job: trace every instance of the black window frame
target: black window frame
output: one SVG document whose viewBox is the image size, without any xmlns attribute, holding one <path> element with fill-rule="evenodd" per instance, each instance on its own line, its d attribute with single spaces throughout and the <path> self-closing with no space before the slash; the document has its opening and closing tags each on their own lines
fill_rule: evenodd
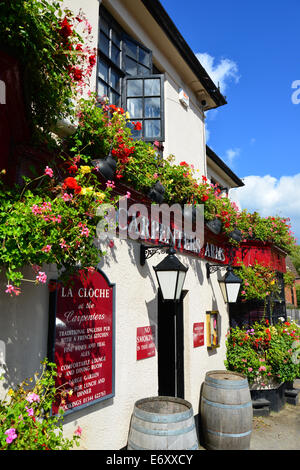
<svg viewBox="0 0 300 470">
<path fill-rule="evenodd" d="M 137 136 L 137 138 L 140 138 L 147 142 L 152 142 L 156 141 L 160 142 L 164 142 L 165 137 L 165 133 L 164 104 L 164 74 L 151 74 L 153 75 L 141 76 L 140 75 L 134 76 L 124 76 L 123 97 L 124 109 L 128 110 L 127 107 L 127 99 L 131 97 L 134 98 L 139 98 L 143 99 L 143 106 L 145 98 L 149 97 L 154 98 L 160 98 L 160 117 L 144 117 L 144 105 L 143 108 L 143 117 L 138 118 L 130 115 L 130 119 L 134 122 L 141 122 L 142 126 L 142 132 L 141 136 Z M 161 132 L 159 137 L 145 137 L 145 121 L 152 121 L 150 120 L 160 121 L 160 126 Z M 160 95 L 145 95 L 144 81 L 148 79 L 160 79 Z M 130 96 L 127 95 L 127 82 L 133 80 L 143 80 L 143 91 L 142 95 L 138 95 Z"/>
<path fill-rule="evenodd" d="M 108 12 L 102 7 L 100 10 L 99 21 L 98 44 L 97 73 L 97 94 L 98 92 L 98 84 L 102 81 L 109 91 L 108 96 L 109 100 L 112 92 L 119 95 L 119 102 L 117 106 L 122 107 L 122 80 L 126 74 L 122 68 L 123 66 L 123 30 Z M 120 43 L 118 48 L 120 53 L 119 61 L 118 65 L 112 58 L 112 46 L 116 47 L 116 43 L 113 38 L 113 33 L 116 33 L 119 37 Z M 101 48 L 101 40 L 100 42 L 101 32 L 108 38 L 109 44 L 108 56 Z M 108 80 L 106 81 L 100 77 L 100 61 L 104 62 L 108 68 Z M 119 83 L 119 90 L 118 90 L 112 86 L 111 77 L 112 71 L 119 75 L 120 80 Z M 103 19 L 106 23 L 109 29 L 108 34 L 102 27 L 101 22 Z"/>
<path fill-rule="evenodd" d="M 98 50 L 97 67 L 97 92 L 99 95 L 99 83 L 103 83 L 107 87 L 110 104 L 116 104 L 111 102 L 112 93 L 117 93 L 119 96 L 119 101 L 116 105 L 127 111 L 127 80 L 134 79 L 160 79 L 160 118 L 145 118 L 135 119 L 132 116 L 132 121 L 139 121 L 142 125 L 142 135 L 133 135 L 133 138 L 139 139 L 140 138 L 148 142 L 164 142 L 165 136 L 165 122 L 164 99 L 164 74 L 160 73 L 155 73 L 157 70 L 152 61 L 152 51 L 148 48 L 125 32 L 122 28 L 105 8 L 103 5 L 100 5 L 99 12 Z M 144 122 L 148 120 L 160 120 L 160 127 L 161 133 L 160 137 L 154 137 L 144 138 Z M 137 65 L 137 70 L 141 71 L 143 67 L 149 71 L 149 74 L 144 74 L 130 75 L 126 73 L 126 58 L 128 57 L 135 61 Z M 114 43 L 113 38 L 113 31 L 117 34 L 120 40 L 119 46 L 120 56 L 119 65 L 112 60 L 111 53 L 112 44 Z M 100 38 L 102 33 L 109 39 L 109 45 L 108 56 L 100 47 Z M 112 86 L 111 77 L 112 71 L 118 74 L 120 78 L 119 85 L 119 91 Z M 126 46 L 126 41 L 131 41 L 137 48 L 137 54 L 135 59 L 129 52 Z M 100 75 L 100 62 L 104 62 L 108 68 L 108 76 L 106 82 Z M 145 53 L 149 55 L 149 67 L 145 66 L 140 59 L 140 52 L 141 48 Z M 101 24 L 102 18 L 109 28 L 107 33 Z M 145 96 L 143 92 L 142 97 L 144 101 Z M 159 97 L 155 95 L 152 98 Z"/>
</svg>

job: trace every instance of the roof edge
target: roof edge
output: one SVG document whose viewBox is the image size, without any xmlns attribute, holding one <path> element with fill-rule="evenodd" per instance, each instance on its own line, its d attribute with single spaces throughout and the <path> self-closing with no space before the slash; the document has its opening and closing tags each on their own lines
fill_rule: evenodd
<svg viewBox="0 0 300 470">
<path fill-rule="evenodd" d="M 201 83 L 216 104 L 217 107 L 227 104 L 227 101 L 218 88 L 214 83 L 189 46 L 161 4 L 159 0 L 141 0 L 143 4 L 165 33 L 169 38 L 180 54 L 198 78 Z"/>
<path fill-rule="evenodd" d="M 207 156 L 223 170 L 237 185 L 239 187 L 245 186 L 244 182 L 227 166 L 221 158 L 217 156 L 213 150 L 207 145 L 206 146 L 206 150 Z"/>
</svg>

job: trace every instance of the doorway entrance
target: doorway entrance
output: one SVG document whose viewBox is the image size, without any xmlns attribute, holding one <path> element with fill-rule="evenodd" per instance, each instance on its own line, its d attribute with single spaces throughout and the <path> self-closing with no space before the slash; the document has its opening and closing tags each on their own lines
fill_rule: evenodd
<svg viewBox="0 0 300 470">
<path fill-rule="evenodd" d="M 158 296 L 158 325 L 157 329 L 158 333 L 157 343 L 158 351 L 158 392 L 159 396 L 171 396 L 184 399 L 184 333 L 183 310 L 183 300 L 187 292 L 183 291 L 180 301 L 176 303 L 173 301 L 163 301 L 160 290 Z"/>
</svg>

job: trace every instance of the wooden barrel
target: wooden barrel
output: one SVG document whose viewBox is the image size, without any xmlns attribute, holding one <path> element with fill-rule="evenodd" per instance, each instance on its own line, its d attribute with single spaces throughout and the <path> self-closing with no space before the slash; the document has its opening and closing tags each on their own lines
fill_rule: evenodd
<svg viewBox="0 0 300 470">
<path fill-rule="evenodd" d="M 188 402 L 182 399 L 173 397 L 160 396 L 143 399 L 136 402 L 131 419 L 127 450 L 197 450 L 198 446 L 198 442 L 192 405 Z"/>
<path fill-rule="evenodd" d="M 225 371 L 209 371 L 206 375 L 201 394 L 201 424 L 204 447 L 211 450 L 249 450 L 252 430 L 253 410 L 249 387 L 247 379 L 242 375 L 234 372 L 223 370 Z"/>
</svg>

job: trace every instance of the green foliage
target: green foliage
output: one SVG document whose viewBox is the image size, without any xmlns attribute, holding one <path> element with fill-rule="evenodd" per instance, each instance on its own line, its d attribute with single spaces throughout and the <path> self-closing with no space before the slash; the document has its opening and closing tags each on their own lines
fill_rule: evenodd
<svg viewBox="0 0 300 470">
<path fill-rule="evenodd" d="M 300 275 L 300 246 L 298 245 L 294 245 L 291 250 L 290 252 L 290 256 L 295 267 L 299 275 Z"/>
<path fill-rule="evenodd" d="M 10 389 L 6 398 L 0 402 L 0 450 L 67 450 L 79 444 L 79 439 L 81 432 L 80 428 L 77 429 L 71 440 L 63 436 L 62 426 L 63 418 L 63 412 L 56 416 L 51 416 L 51 408 L 56 396 L 59 394 L 63 396 L 72 392 L 65 390 L 59 390 L 55 387 L 56 365 L 46 360 L 42 362 L 43 367 L 42 373 L 24 381 L 14 390 Z"/>
<path fill-rule="evenodd" d="M 227 369 L 241 373 L 247 377 L 250 383 L 257 382 L 264 386 L 270 378 L 278 382 L 292 381 L 299 376 L 300 371 L 299 362 L 297 358 L 297 352 L 300 335 L 300 328 L 297 324 L 288 322 L 280 323 L 270 326 L 267 319 L 266 322 L 256 323 L 250 328 L 231 328 L 227 338 L 226 344 L 227 348 L 225 365 Z"/>
<path fill-rule="evenodd" d="M 240 263 L 239 267 L 235 269 L 235 273 L 242 279 L 243 283 L 241 287 L 241 295 L 244 300 L 261 300 L 265 301 L 269 296 L 273 299 L 277 298 L 280 293 L 280 287 L 276 275 L 276 271 L 269 267 L 260 264 L 256 262 L 253 266 L 246 266 L 242 263 Z"/>
<path fill-rule="evenodd" d="M 70 274 L 79 264 L 83 270 L 97 265 L 102 254 L 93 241 L 97 234 L 97 223 L 103 219 L 103 215 L 97 215 L 97 208 L 103 203 L 111 203 L 110 188 L 103 189 L 93 168 L 85 165 L 79 165 L 78 160 L 69 163 L 72 172 L 76 171 L 76 175 L 61 179 L 59 172 L 47 167 L 44 174 L 32 180 L 27 179 L 23 188 L 17 186 L 10 189 L 0 183 L 0 237 L 2 241 L 0 247 L 0 267 L 5 270 L 8 281 L 6 292 L 18 294 L 19 290 L 14 288 L 23 280 L 22 268 L 26 266 L 32 266 L 34 279 L 28 280 L 37 283 L 46 283 L 46 276 L 41 270 L 43 264 L 56 264 L 58 269 L 65 268 Z"/>
<path fill-rule="evenodd" d="M 71 99 L 78 84 L 88 77 L 90 71 L 88 63 L 84 64 L 88 56 L 84 57 L 78 47 L 83 41 L 83 37 L 76 32 L 76 26 L 85 19 L 81 16 L 75 17 L 70 10 L 63 8 L 61 0 L 52 2 L 47 0 L 16 0 L 12 1 L 0 0 L 0 40 L 1 48 L 18 59 L 22 72 L 22 83 L 24 90 L 27 108 L 35 131 L 42 129 L 44 136 L 50 130 L 57 120 L 69 115 L 73 114 Z"/>
</svg>

